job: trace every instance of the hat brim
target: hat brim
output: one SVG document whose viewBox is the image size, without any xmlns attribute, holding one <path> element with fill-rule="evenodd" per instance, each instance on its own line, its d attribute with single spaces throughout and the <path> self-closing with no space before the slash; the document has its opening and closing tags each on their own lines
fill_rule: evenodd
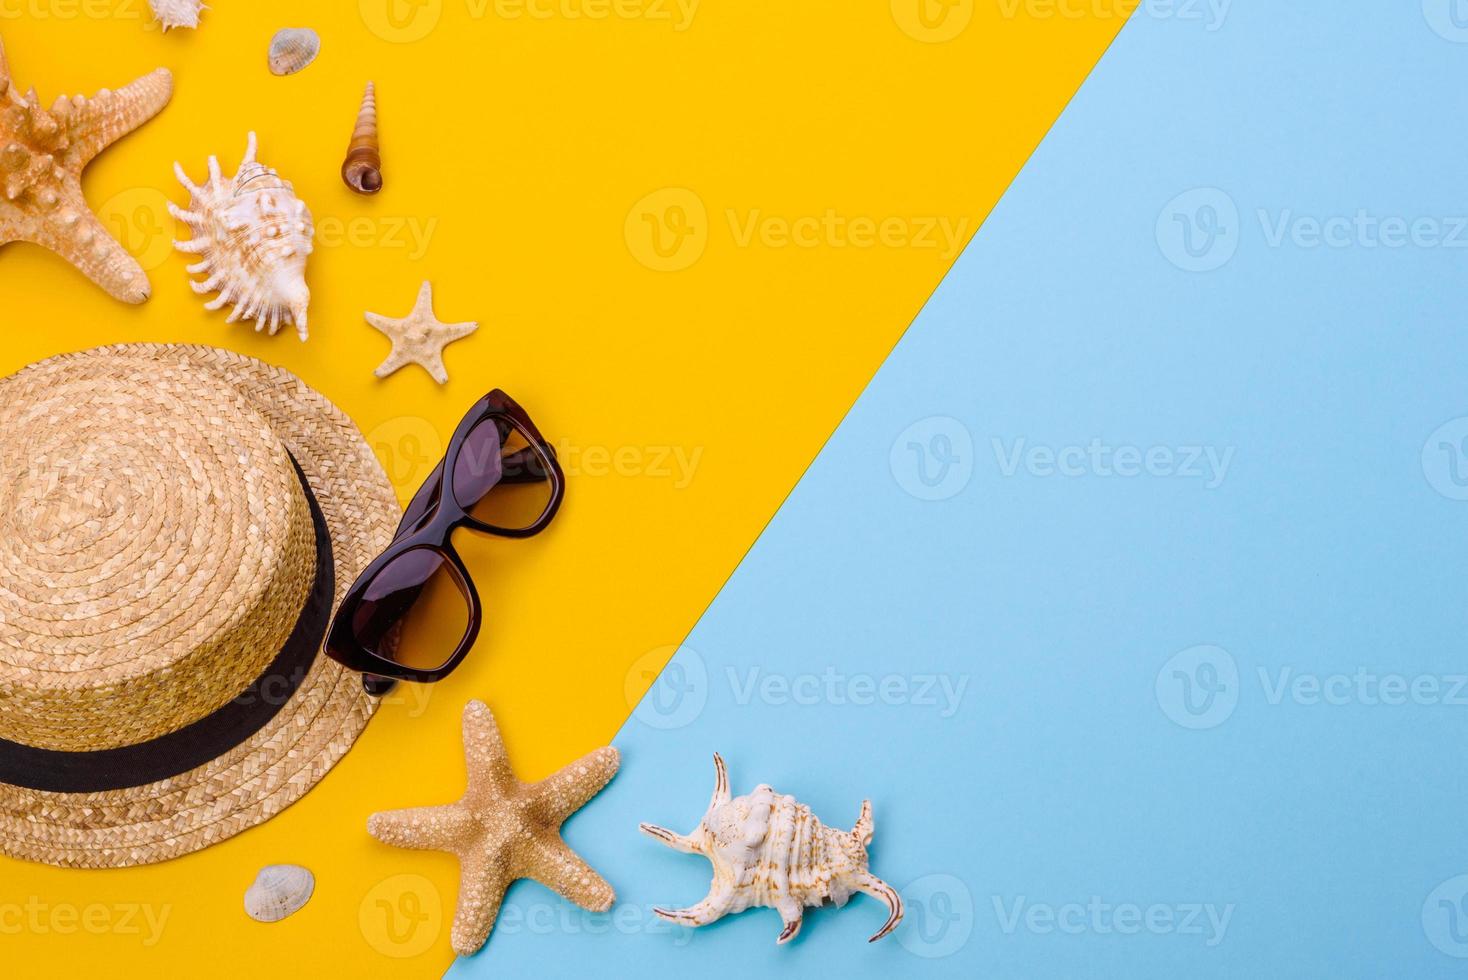
<svg viewBox="0 0 1468 980">
<path fill-rule="evenodd" d="M 53 793 L 0 783 L 0 853 L 16 858 L 78 868 L 122 867 L 163 861 L 208 847 L 275 816 L 313 787 L 348 750 L 372 716 L 377 702 L 363 691 L 360 676 L 319 654 L 292 697 L 263 728 L 222 756 L 183 774 L 145 785 L 93 793 Z M 402 512 L 389 481 L 360 431 L 342 411 L 291 373 L 244 355 L 201 345 L 126 344 L 51 359 L 106 356 L 148 359 L 193 368 L 237 389 L 268 420 L 305 475 L 330 532 L 335 568 L 334 609 L 361 570 L 389 544 Z"/>
</svg>

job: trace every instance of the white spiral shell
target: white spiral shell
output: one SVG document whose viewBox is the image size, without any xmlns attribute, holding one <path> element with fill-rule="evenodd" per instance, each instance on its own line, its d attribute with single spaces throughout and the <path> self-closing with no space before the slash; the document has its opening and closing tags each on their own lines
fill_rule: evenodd
<svg viewBox="0 0 1468 980">
<path fill-rule="evenodd" d="M 187 209 L 170 204 L 170 212 L 192 230 L 192 239 L 174 244 L 181 251 L 199 256 L 200 261 L 188 268 L 190 274 L 204 274 L 206 279 L 190 283 L 197 294 L 218 293 L 205 307 L 214 310 L 234 304 L 228 320 L 254 319 L 257 329 L 276 334 L 282 324 L 294 324 L 302 341 L 307 338 L 307 314 L 310 292 L 305 280 L 305 262 L 312 251 L 314 230 L 311 214 L 290 183 L 256 161 L 256 135 L 252 132 L 238 173 L 229 180 L 222 176 L 217 158 L 209 157 L 209 180 L 201 186 L 193 183 L 177 163 L 174 171 L 192 196 Z"/>
<path fill-rule="evenodd" d="M 715 873 L 709 895 L 700 903 L 682 910 L 655 909 L 657 915 L 671 922 L 696 927 L 754 906 L 778 909 L 785 927 L 777 941 L 782 944 L 794 938 L 801 928 L 804 908 L 831 902 L 840 908 L 858 891 L 880 899 L 889 909 L 888 921 L 870 941 L 878 940 L 892 931 L 903 918 L 903 902 L 896 890 L 869 872 L 867 850 L 874 831 L 870 802 L 864 802 L 856 825 L 850 832 L 825 827 L 808 806 L 763 784 L 747 795 L 731 799 L 727 774 L 722 758 L 715 754 L 716 786 L 706 815 L 694 831 L 684 836 L 655 825 L 641 824 L 642 831 L 675 849 L 708 857 Z"/>
</svg>

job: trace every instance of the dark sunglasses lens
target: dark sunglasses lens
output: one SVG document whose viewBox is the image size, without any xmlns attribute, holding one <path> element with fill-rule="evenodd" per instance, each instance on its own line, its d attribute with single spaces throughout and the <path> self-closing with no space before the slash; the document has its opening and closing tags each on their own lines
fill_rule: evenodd
<svg viewBox="0 0 1468 980">
<path fill-rule="evenodd" d="M 542 451 L 531 444 L 525 435 L 505 419 L 493 417 L 481 422 L 470 432 L 461 449 L 453 477 L 453 490 L 456 500 L 473 519 L 487 525 L 508 530 L 523 530 L 533 525 L 546 512 L 554 490 L 551 468 Z"/>
<path fill-rule="evenodd" d="M 470 607 L 466 589 L 453 565 L 436 551 L 420 548 L 403 553 L 378 572 L 368 585 L 351 621 L 356 642 L 376 655 L 408 667 L 432 671 L 447 664 L 469 631 Z"/>
</svg>

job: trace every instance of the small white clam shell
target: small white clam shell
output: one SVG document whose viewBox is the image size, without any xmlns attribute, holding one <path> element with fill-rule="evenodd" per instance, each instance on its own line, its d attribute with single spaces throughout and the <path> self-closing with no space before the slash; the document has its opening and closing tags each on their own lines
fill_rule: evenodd
<svg viewBox="0 0 1468 980">
<path fill-rule="evenodd" d="M 306 904 L 314 891 L 315 877 L 307 868 L 294 865 L 272 865 L 262 868 L 255 881 L 247 890 L 244 897 L 245 911 L 251 918 L 261 922 L 275 922 L 288 917 Z"/>
<path fill-rule="evenodd" d="M 314 61 L 320 52 L 320 38 L 314 30 L 303 28 L 287 28 L 277 32 L 272 39 L 269 50 L 269 66 L 273 74 L 280 76 L 291 75 L 304 69 Z"/>
</svg>

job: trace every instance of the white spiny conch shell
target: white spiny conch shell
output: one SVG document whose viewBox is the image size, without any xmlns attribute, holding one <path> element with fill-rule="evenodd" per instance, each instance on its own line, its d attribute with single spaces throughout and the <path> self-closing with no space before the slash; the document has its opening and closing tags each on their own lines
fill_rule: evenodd
<svg viewBox="0 0 1468 980">
<path fill-rule="evenodd" d="M 149 0 L 152 11 L 166 33 L 171 28 L 188 28 L 193 29 L 199 26 L 201 12 L 206 8 L 201 0 Z"/>
<path fill-rule="evenodd" d="M 270 865 L 262 868 L 253 884 L 247 890 L 244 897 L 245 911 L 251 918 L 261 922 L 276 922 L 288 917 L 303 907 L 312 896 L 315 882 L 314 875 L 306 868 L 294 865 Z"/>
<path fill-rule="evenodd" d="M 294 324 L 302 341 L 307 338 L 307 314 L 310 292 L 305 280 L 305 263 L 312 250 L 313 226 L 311 214 L 290 183 L 256 161 L 257 136 L 252 131 L 238 173 L 231 179 L 223 178 L 217 157 L 209 157 L 209 179 L 202 185 L 194 185 L 180 165 L 175 163 L 175 174 L 192 195 L 187 210 L 170 203 L 170 212 L 192 230 L 192 240 L 174 243 L 178 250 L 199 256 L 199 261 L 188 268 L 190 274 L 207 276 L 204 280 L 190 283 L 197 294 L 218 293 L 205 307 L 213 311 L 233 303 L 228 322 L 253 318 L 257 331 L 266 330 L 274 336 L 283 324 Z"/>
<path fill-rule="evenodd" d="M 277 32 L 272 39 L 269 49 L 268 61 L 271 72 L 278 76 L 291 75 L 304 69 L 314 61 L 320 52 L 320 38 L 314 30 L 302 28 L 287 28 Z"/>
<path fill-rule="evenodd" d="M 727 772 L 722 758 L 715 754 L 716 784 L 708 809 L 699 825 L 687 836 L 644 822 L 639 829 L 675 850 L 703 855 L 713 864 L 714 877 L 708 896 L 696 905 L 680 910 L 654 909 L 662 919 L 694 928 L 755 906 L 775 908 L 785 924 L 777 943 L 784 944 L 799 934 L 805 907 L 831 902 L 840 908 L 857 891 L 875 897 L 888 907 L 888 920 L 870 941 L 881 939 L 895 928 L 904 916 L 902 899 L 895 889 L 868 871 L 867 845 L 871 842 L 874 828 L 870 801 L 864 801 L 855 827 L 847 832 L 823 826 L 808 807 L 761 784 L 751 794 L 731 799 Z"/>
</svg>

